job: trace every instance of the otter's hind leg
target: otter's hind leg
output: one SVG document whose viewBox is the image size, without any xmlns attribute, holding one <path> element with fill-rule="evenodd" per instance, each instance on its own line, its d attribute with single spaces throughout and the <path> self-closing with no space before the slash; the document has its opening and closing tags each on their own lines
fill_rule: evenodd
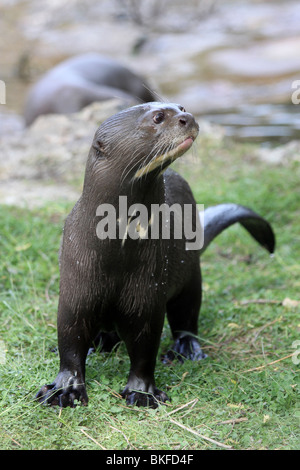
<svg viewBox="0 0 300 470">
<path fill-rule="evenodd" d="M 190 279 L 186 284 L 180 294 L 170 300 L 167 304 L 167 315 L 174 341 L 173 345 L 163 358 L 164 363 L 172 362 L 177 357 L 182 363 L 184 359 L 199 360 L 207 357 L 202 351 L 199 343 L 196 337 L 198 332 L 198 318 L 201 305 L 202 296 L 201 275 L 200 265 L 194 269 L 193 274 Z"/>
<path fill-rule="evenodd" d="M 121 341 L 117 333 L 113 331 L 109 332 L 100 332 L 93 341 L 93 347 L 91 348 L 89 352 L 92 352 L 96 350 L 94 349 L 99 349 L 100 352 L 111 352 L 120 342 Z"/>
</svg>

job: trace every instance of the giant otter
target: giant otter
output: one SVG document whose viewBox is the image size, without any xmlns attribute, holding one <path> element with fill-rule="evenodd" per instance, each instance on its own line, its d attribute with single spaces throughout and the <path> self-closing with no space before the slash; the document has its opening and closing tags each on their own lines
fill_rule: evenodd
<svg viewBox="0 0 300 470">
<path fill-rule="evenodd" d="M 109 118 L 97 129 L 88 158 L 82 195 L 67 218 L 65 224 L 60 256 L 60 292 L 58 312 L 58 340 L 60 359 L 60 370 L 54 382 L 41 388 L 36 397 L 42 402 L 63 407 L 75 405 L 77 399 L 85 405 L 88 401 L 85 383 L 85 362 L 88 351 L 100 331 L 103 339 L 111 339 L 110 348 L 119 338 L 125 342 L 131 364 L 128 381 L 122 393 L 127 403 L 154 407 L 168 399 L 166 393 L 156 388 L 154 374 L 156 359 L 166 313 L 175 343 L 165 359 L 177 357 L 198 360 L 204 357 L 197 338 L 199 309 L 201 304 L 201 280 L 199 256 L 215 236 L 228 226 L 239 221 L 261 245 L 273 253 L 275 240 L 269 223 L 250 209 L 234 204 L 226 204 L 210 208 L 204 213 L 204 246 L 188 246 L 200 225 L 199 214 L 190 187 L 180 175 L 166 168 L 189 148 L 198 135 L 198 125 L 192 115 L 176 104 L 154 102 L 131 107 Z M 178 216 L 187 208 L 191 208 L 192 231 L 179 237 L 175 224 L 179 219 L 182 228 L 185 221 Z M 161 226 L 157 237 L 158 218 L 150 216 L 152 209 L 165 205 L 168 209 L 176 203 L 176 210 L 159 213 Z M 115 223 L 110 234 L 108 214 L 111 207 L 115 210 Z M 127 207 L 133 207 L 126 215 L 120 208 L 121 197 L 126 197 Z M 147 210 L 146 222 L 136 216 L 143 208 Z M 166 227 L 170 229 L 168 237 L 161 236 Z"/>
<path fill-rule="evenodd" d="M 72 57 L 58 64 L 39 79 L 32 87 L 26 99 L 24 113 L 25 123 L 28 127 L 39 115 L 48 114 L 63 114 L 76 112 L 94 102 L 115 98 L 119 98 L 130 105 L 142 102 L 155 101 L 155 97 L 143 79 L 124 66 L 112 59 L 95 53 L 90 53 Z"/>
</svg>

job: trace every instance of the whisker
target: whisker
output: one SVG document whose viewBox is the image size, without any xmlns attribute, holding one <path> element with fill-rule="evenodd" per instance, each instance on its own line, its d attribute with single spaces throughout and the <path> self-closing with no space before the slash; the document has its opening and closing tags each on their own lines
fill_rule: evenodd
<svg viewBox="0 0 300 470">
<path fill-rule="evenodd" d="M 165 152 L 166 154 L 166 150 L 164 150 L 165 146 L 164 147 L 164 142 L 158 142 L 154 147 L 150 153 L 147 157 L 148 162 L 145 166 L 144 163 L 145 159 L 141 161 L 139 167 L 136 171 L 135 175 L 139 173 L 140 170 L 144 169 L 143 173 L 146 175 L 151 168 L 152 165 L 159 156 L 164 155 Z M 151 156 L 150 161 L 149 159 L 150 155 Z M 152 157 L 151 154 L 152 154 L 154 155 Z M 165 141 L 167 142 L 167 138 Z M 139 176 L 143 176 L 143 174 Z"/>
<path fill-rule="evenodd" d="M 144 83 L 143 84 L 144 88 L 148 90 L 151 94 L 157 97 L 159 99 L 156 101 L 163 103 L 164 103 L 168 102 L 159 95 L 158 92 L 152 89 Z"/>
<path fill-rule="evenodd" d="M 121 176 L 120 180 L 120 184 L 122 185 L 126 179 L 131 169 L 133 162 L 135 158 L 135 153 L 133 153 L 130 157 L 130 158 L 127 164 L 123 170 Z"/>
<path fill-rule="evenodd" d="M 121 184 L 123 184 L 130 172 L 132 167 L 132 163 L 134 162 L 136 155 L 138 152 L 138 150 L 136 150 L 131 156 L 131 157 L 128 163 L 124 169 L 121 176 Z"/>
</svg>

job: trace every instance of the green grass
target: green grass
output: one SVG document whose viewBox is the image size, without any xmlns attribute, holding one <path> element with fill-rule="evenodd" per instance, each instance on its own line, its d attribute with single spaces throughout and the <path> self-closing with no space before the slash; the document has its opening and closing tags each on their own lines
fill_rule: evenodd
<svg viewBox="0 0 300 470">
<path fill-rule="evenodd" d="M 88 356 L 86 376 L 89 406 L 63 410 L 41 406 L 34 401 L 34 396 L 41 385 L 55 379 L 59 364 L 57 354 L 51 351 L 56 345 L 56 315 L 59 277 L 57 256 L 64 219 L 70 208 L 63 203 L 32 211 L 2 206 L 0 216 L 0 312 L 1 316 L 0 337 L 6 349 L 6 359 L 0 366 L 0 449 L 163 449 L 172 450 L 221 449 L 220 444 L 237 449 L 299 449 L 299 366 L 292 361 L 293 342 L 299 340 L 300 321 L 299 306 L 281 305 L 284 299 L 300 300 L 300 229 L 299 166 L 268 166 L 252 158 L 255 146 L 234 144 L 230 141 L 221 147 L 210 142 L 198 144 L 198 160 L 192 165 L 181 160 L 177 166 L 190 182 L 198 202 L 207 205 L 228 201 L 248 205 L 266 217 L 273 225 L 277 238 L 276 256 L 271 259 L 240 226 L 235 226 L 220 235 L 203 256 L 202 262 L 204 297 L 199 323 L 199 335 L 208 358 L 198 363 L 188 362 L 166 366 L 158 361 L 156 370 L 157 386 L 169 393 L 172 403 L 154 410 L 129 407 L 117 394 L 125 386 L 129 367 L 129 361 L 123 345 L 113 353 Z M 166 323 L 161 344 L 161 353 L 170 345 L 169 327 Z M 261 298 L 266 303 L 254 303 Z"/>
</svg>

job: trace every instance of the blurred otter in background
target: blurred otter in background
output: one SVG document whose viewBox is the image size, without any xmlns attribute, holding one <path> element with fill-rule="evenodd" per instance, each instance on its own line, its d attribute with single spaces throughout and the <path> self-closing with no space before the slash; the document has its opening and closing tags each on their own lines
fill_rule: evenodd
<svg viewBox="0 0 300 470">
<path fill-rule="evenodd" d="M 138 104 L 157 100 L 143 79 L 116 61 L 95 53 L 76 56 L 62 62 L 53 68 L 34 84 L 27 97 L 24 112 L 25 123 L 28 127 L 39 115 L 48 114 L 64 114 L 76 112 L 95 101 L 102 101 L 115 98 L 120 98 L 128 104 Z"/>
</svg>

